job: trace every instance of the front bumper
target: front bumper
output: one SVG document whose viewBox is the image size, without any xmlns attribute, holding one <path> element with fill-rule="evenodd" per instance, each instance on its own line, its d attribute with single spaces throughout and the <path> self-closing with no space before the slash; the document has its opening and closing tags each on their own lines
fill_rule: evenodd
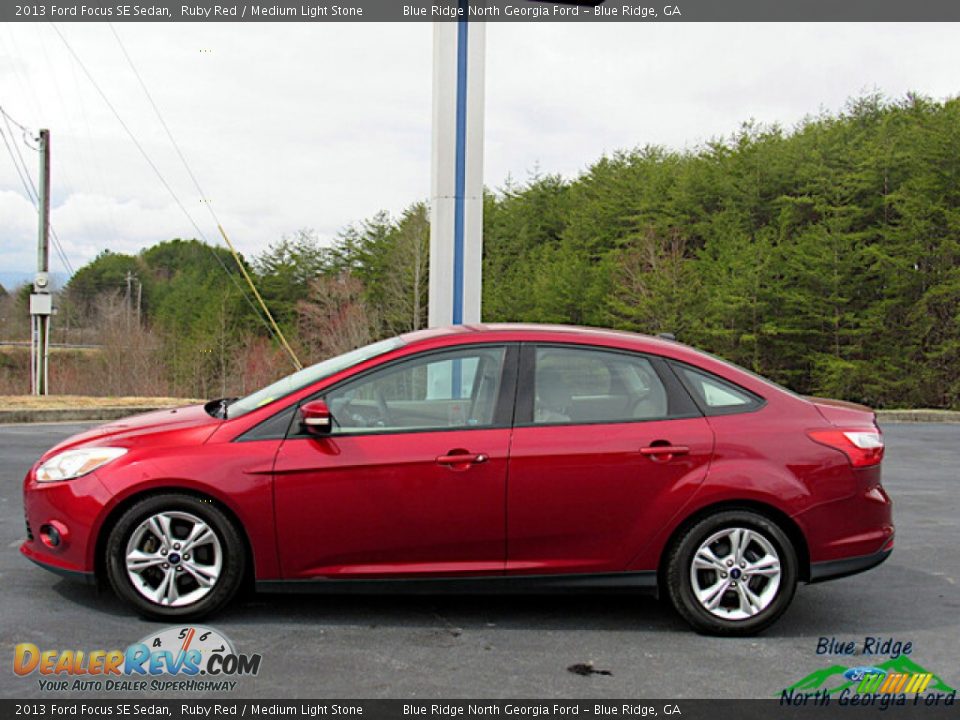
<svg viewBox="0 0 960 720">
<path fill-rule="evenodd" d="M 36 483 L 33 468 L 24 480 L 23 495 L 25 518 L 27 525 L 27 536 L 19 550 L 25 557 L 49 570 L 71 578 L 93 578 L 95 569 L 95 534 L 110 498 L 109 494 L 94 472 L 73 480 L 53 483 Z M 60 542 L 54 548 L 43 541 L 42 527 L 53 524 L 60 532 Z"/>
<path fill-rule="evenodd" d="M 92 585 L 96 585 L 96 574 L 92 571 L 83 571 L 69 568 L 53 564 L 52 558 L 38 555 L 30 545 L 29 541 L 25 541 L 20 548 L 21 553 L 31 561 L 40 567 L 53 573 L 72 581 L 77 581 L 85 584 Z"/>
</svg>

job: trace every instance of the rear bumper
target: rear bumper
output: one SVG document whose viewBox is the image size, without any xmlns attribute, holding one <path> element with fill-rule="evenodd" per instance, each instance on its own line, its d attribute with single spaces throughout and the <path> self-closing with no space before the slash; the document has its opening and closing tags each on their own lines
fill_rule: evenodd
<svg viewBox="0 0 960 720">
<path fill-rule="evenodd" d="M 848 469 L 824 480 L 814 496 L 827 490 L 838 492 L 851 488 L 852 492 L 833 499 L 822 500 L 792 518 L 800 527 L 807 541 L 811 564 L 811 579 L 818 565 L 830 567 L 833 562 L 843 567 L 847 560 L 852 564 L 892 548 L 895 531 L 892 514 L 893 503 L 880 482 L 880 465 L 852 471 Z"/>
<path fill-rule="evenodd" d="M 879 565 L 887 559 L 893 550 L 889 548 L 867 555 L 828 561 L 811 563 L 809 583 L 815 583 L 844 577 L 863 572 Z"/>
</svg>

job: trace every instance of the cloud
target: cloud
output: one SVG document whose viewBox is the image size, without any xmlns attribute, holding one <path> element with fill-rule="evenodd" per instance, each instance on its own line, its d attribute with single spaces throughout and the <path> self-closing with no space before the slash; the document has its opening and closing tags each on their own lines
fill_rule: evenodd
<svg viewBox="0 0 960 720">
<path fill-rule="evenodd" d="M 355 24 L 122 23 L 115 26 L 221 220 L 241 250 L 249 255 L 299 228 L 312 227 L 328 242 L 343 227 L 383 209 L 395 212 L 429 195 L 432 32 L 431 23 Z M 877 89 L 896 97 L 911 89 L 940 98 L 958 92 L 952 69 L 960 65 L 960 50 L 952 24 L 806 24 L 488 23 L 485 174 L 487 186 L 500 187 L 509 173 L 521 180 L 531 168 L 574 176 L 606 152 L 648 144 L 687 147 L 734 131 L 747 118 L 790 126 L 822 108 L 838 110 L 849 97 Z M 27 125 L 50 127 L 53 137 L 53 221 L 75 268 L 106 248 L 129 253 L 162 240 L 197 234 L 47 23 L 0 26 L 0 77 L 3 107 Z M 211 241 L 217 230 L 105 23 L 72 23 L 59 26 L 192 217 Z M 10 163 L 0 157 L 0 261 L 4 269 L 33 269 L 35 220 Z M 31 173 L 36 173 L 36 154 L 22 148 Z"/>
<path fill-rule="evenodd" d="M 730 134 L 749 118 L 789 127 L 823 108 L 840 110 L 848 98 L 878 89 L 893 98 L 912 90 L 942 98 L 959 92 L 950 70 L 960 62 L 960 46 L 952 40 L 955 28 L 934 24 L 801 24 L 678 24 L 616 23 L 577 25 L 558 23 L 492 23 L 488 25 L 487 147 L 486 166 L 488 183 L 495 184 L 510 171 L 517 178 L 537 162 L 543 170 L 575 175 L 604 152 L 654 143 L 680 149 Z"/>
<path fill-rule="evenodd" d="M 0 189 L 0 254 L 0 269 L 5 271 L 16 270 L 31 270 L 36 269 L 38 226 L 35 207 L 23 195 L 16 192 Z"/>
</svg>

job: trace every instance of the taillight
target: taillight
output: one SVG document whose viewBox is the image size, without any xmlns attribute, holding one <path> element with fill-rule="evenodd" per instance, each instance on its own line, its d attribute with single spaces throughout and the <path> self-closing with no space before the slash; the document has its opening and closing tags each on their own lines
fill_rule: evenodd
<svg viewBox="0 0 960 720">
<path fill-rule="evenodd" d="M 813 430 L 808 432 L 809 437 L 816 442 L 841 451 L 847 455 L 853 467 L 867 467 L 879 464 L 882 460 L 884 452 L 884 443 L 880 431 L 838 430 Z"/>
</svg>

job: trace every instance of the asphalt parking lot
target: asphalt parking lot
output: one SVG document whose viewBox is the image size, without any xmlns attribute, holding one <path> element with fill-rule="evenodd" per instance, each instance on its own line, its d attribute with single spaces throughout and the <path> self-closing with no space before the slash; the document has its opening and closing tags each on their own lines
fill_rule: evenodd
<svg viewBox="0 0 960 720">
<path fill-rule="evenodd" d="M 898 543 L 889 561 L 867 574 L 800 589 L 786 616 L 762 637 L 746 639 L 709 639 L 690 632 L 667 605 L 650 598 L 625 596 L 529 597 L 409 597 L 252 596 L 206 623 L 226 633 L 241 652 L 263 654 L 260 676 L 243 680 L 233 697 L 268 698 L 549 698 L 724 698 L 769 697 L 821 667 L 846 660 L 816 656 L 820 636 L 860 642 L 868 635 L 914 643 L 911 658 L 955 687 L 960 686 L 960 586 L 960 500 L 960 425 L 903 424 L 885 426 L 888 453 L 884 468 L 885 484 L 894 499 Z M 23 533 L 21 482 L 26 469 L 47 446 L 90 425 L 0 425 L 0 655 L 0 697 L 41 697 L 36 677 L 20 678 L 10 671 L 14 644 L 31 641 L 44 649 L 120 649 L 165 625 L 139 619 L 109 593 L 64 580 L 29 563 L 17 552 Z M 584 662 L 611 674 L 576 675 L 567 668 Z"/>
</svg>

